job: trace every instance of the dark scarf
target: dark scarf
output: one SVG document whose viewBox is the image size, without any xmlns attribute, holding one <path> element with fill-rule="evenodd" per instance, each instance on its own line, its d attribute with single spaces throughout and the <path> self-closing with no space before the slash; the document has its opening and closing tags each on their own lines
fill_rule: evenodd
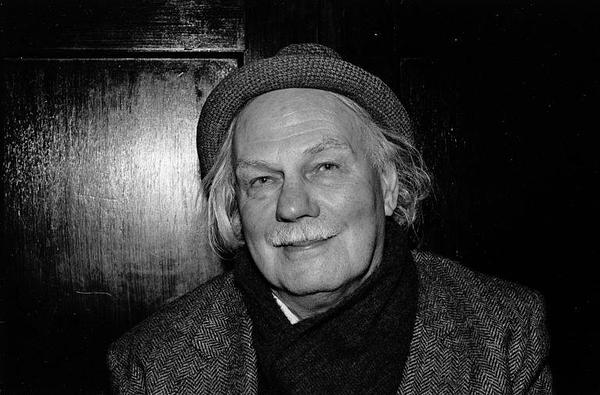
<svg viewBox="0 0 600 395">
<path fill-rule="evenodd" d="M 297 394 L 330 393 L 390 394 L 396 393 L 408 354 L 416 313 L 418 279 L 415 266 L 410 253 L 405 246 L 406 240 L 402 231 L 391 219 L 386 222 L 386 232 L 382 262 L 375 272 L 346 299 L 326 312 L 291 325 L 273 298 L 269 285 L 253 263 L 246 248 L 238 254 L 234 271 L 237 286 L 242 292 L 247 309 L 253 323 L 253 344 L 257 354 L 260 393 L 282 393 Z"/>
</svg>

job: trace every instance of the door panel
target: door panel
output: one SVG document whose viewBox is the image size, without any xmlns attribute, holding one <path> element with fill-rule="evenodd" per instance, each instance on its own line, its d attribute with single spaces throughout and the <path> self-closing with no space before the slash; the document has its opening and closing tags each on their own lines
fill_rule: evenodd
<svg viewBox="0 0 600 395">
<path fill-rule="evenodd" d="M 8 377 L 24 380 L 34 387 L 50 379 L 67 386 L 62 378 L 68 371 L 71 378 L 85 381 L 91 370 L 96 377 L 102 370 L 104 349 L 109 341 L 169 300 L 185 293 L 220 272 L 221 267 L 206 245 L 205 231 L 200 218 L 201 196 L 195 137 L 199 111 L 207 94 L 221 78 L 238 65 L 233 59 L 119 59 L 55 60 L 4 60 L 1 110 L 3 135 L 2 162 L 3 203 L 2 216 L 4 298 L 8 308 L 1 319 L 6 322 L 9 358 L 17 363 L 7 365 Z"/>
<path fill-rule="evenodd" d="M 190 53 L 207 52 L 240 52 L 244 50 L 244 32 L 242 0 L 127 0 L 58 0 L 47 2 L 36 0 L 5 0 L 0 5 L 0 23 L 3 35 L 3 47 L 0 51 L 19 55 L 25 52 L 37 55 L 41 52 L 68 51 L 110 51 L 142 54 L 146 52 Z"/>
</svg>

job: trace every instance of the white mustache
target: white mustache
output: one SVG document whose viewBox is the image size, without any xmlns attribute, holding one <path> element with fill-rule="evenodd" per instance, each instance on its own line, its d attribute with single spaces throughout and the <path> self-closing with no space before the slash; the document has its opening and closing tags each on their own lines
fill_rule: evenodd
<svg viewBox="0 0 600 395">
<path fill-rule="evenodd" d="M 276 247 L 308 242 L 315 241 L 325 240 L 337 235 L 338 231 L 337 227 L 330 225 L 326 225 L 322 223 L 312 223 L 300 222 L 300 223 L 281 225 L 278 226 L 266 234 L 266 238 L 269 243 Z"/>
</svg>

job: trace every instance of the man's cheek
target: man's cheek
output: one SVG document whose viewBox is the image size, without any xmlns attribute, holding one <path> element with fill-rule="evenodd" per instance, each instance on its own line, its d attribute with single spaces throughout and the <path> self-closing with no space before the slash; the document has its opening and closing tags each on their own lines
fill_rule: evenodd
<svg viewBox="0 0 600 395">
<path fill-rule="evenodd" d="M 257 242 L 263 238 L 265 233 L 265 230 L 267 226 L 268 218 L 267 214 L 259 208 L 252 207 L 251 209 L 248 205 L 241 211 L 242 223 L 244 233 L 246 240 L 252 240 L 253 242 Z"/>
<path fill-rule="evenodd" d="M 376 205 L 375 200 L 371 195 L 369 199 L 365 198 L 365 192 L 358 189 L 347 190 L 337 194 L 333 197 L 330 195 L 326 200 L 328 205 L 334 210 L 341 214 L 345 214 L 351 216 L 346 219 L 350 220 L 367 215 L 371 216 Z"/>
</svg>

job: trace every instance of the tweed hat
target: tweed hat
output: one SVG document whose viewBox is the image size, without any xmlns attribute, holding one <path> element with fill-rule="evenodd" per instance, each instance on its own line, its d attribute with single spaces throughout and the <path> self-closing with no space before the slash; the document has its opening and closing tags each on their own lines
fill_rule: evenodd
<svg viewBox="0 0 600 395">
<path fill-rule="evenodd" d="M 307 43 L 289 45 L 280 50 L 275 56 L 252 62 L 232 72 L 215 87 L 207 98 L 200 115 L 197 130 L 197 148 L 202 176 L 206 175 L 213 165 L 220 148 L 225 140 L 230 124 L 247 102 L 260 95 L 275 90 L 291 88 L 312 88 L 336 92 L 354 101 L 368 112 L 376 123 L 384 129 L 388 140 L 395 141 L 402 137 L 412 142 L 413 134 L 408 114 L 393 91 L 380 79 L 359 67 L 344 60 L 333 50 L 320 44 Z"/>
</svg>

